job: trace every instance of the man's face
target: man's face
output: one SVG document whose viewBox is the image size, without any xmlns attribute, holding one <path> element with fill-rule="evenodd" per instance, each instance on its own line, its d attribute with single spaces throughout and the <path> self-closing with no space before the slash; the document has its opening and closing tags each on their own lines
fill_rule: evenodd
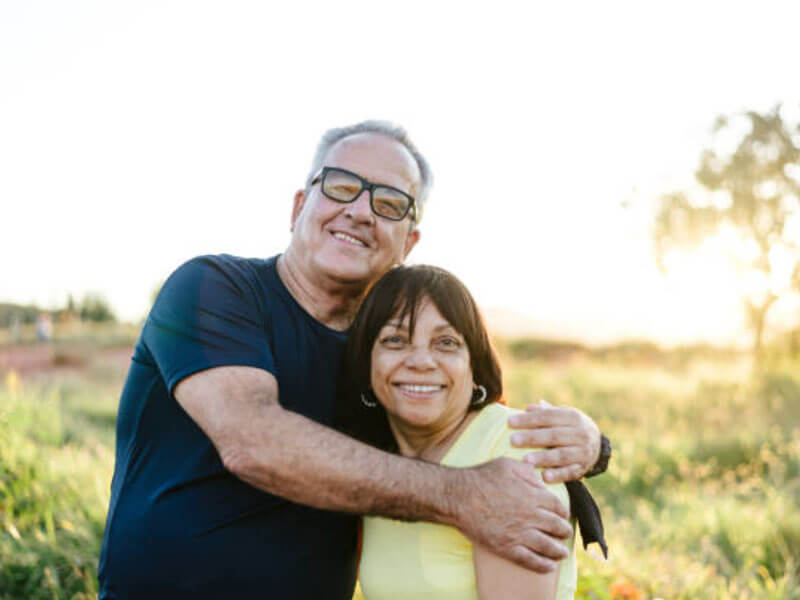
<svg viewBox="0 0 800 600">
<path fill-rule="evenodd" d="M 419 238 L 419 232 L 411 227 L 410 215 L 401 221 L 394 221 L 375 215 L 370 208 L 369 192 L 365 189 L 355 201 L 346 204 L 334 201 L 323 195 L 318 182 L 306 191 L 296 193 L 292 221 L 293 235 L 292 244 L 297 250 L 303 264 L 312 271 L 312 275 L 333 279 L 338 282 L 368 285 L 395 264 L 401 264 Z M 420 187 L 420 174 L 414 159 L 402 145 L 389 137 L 372 133 L 363 133 L 345 138 L 332 147 L 323 162 L 323 166 L 338 167 L 356 173 L 370 182 L 389 185 L 417 197 Z"/>
</svg>

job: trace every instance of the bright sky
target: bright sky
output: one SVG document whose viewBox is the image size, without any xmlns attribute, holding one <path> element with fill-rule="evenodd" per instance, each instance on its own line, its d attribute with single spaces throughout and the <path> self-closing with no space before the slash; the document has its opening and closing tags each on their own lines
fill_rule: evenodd
<svg viewBox="0 0 800 600">
<path fill-rule="evenodd" d="M 124 319 L 139 319 L 147 310 L 152 289 L 177 265 L 196 254 L 221 252 L 269 257 L 286 247 L 292 194 L 303 182 L 319 135 L 328 128 L 374 117 L 403 123 L 433 166 L 436 182 L 422 227 L 422 240 L 410 260 L 445 266 L 462 278 L 482 305 L 513 312 L 515 329 L 598 342 L 633 336 L 670 343 L 700 339 L 723 342 L 739 339 L 742 321 L 737 279 L 719 248 L 710 247 L 664 277 L 656 270 L 649 239 L 653 208 L 660 193 L 691 184 L 691 174 L 717 114 L 800 103 L 796 42 L 800 8 L 796 2 L 541 3 L 521 2 L 222 2 L 140 0 L 128 2 L 11 1 L 0 4 L 0 300 L 62 306 L 68 293 L 103 292 Z"/>
</svg>

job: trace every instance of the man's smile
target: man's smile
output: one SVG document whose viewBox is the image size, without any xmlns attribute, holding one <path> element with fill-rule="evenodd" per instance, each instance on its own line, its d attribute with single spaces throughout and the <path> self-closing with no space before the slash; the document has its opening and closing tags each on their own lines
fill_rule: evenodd
<svg viewBox="0 0 800 600">
<path fill-rule="evenodd" d="M 332 233 L 333 237 L 349 245 L 360 247 L 369 247 L 369 245 L 363 240 L 353 235 L 343 232 L 337 231 Z"/>
</svg>

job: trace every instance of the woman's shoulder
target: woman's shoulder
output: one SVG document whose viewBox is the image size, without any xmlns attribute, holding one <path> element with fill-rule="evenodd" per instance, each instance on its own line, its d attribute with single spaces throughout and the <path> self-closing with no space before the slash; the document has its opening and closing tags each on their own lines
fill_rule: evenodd
<svg viewBox="0 0 800 600">
<path fill-rule="evenodd" d="M 482 409 L 476 419 L 478 423 L 480 431 L 480 435 L 485 438 L 490 437 L 496 445 L 504 441 L 510 441 L 510 436 L 516 431 L 510 427 L 508 423 L 509 417 L 515 414 L 525 412 L 520 410 L 498 402 L 495 402 Z M 504 446 L 500 445 L 495 449 L 498 450 Z"/>
<path fill-rule="evenodd" d="M 511 444 L 511 437 L 515 431 L 508 425 L 508 419 L 511 415 L 523 412 L 523 411 L 498 403 L 494 403 L 486 407 L 482 412 L 486 414 L 488 434 L 489 432 L 493 441 L 492 452 L 490 458 L 508 457 L 522 460 L 525 455 L 536 450 L 529 448 L 520 448 L 516 447 Z"/>
<path fill-rule="evenodd" d="M 511 436 L 516 430 L 511 428 L 508 424 L 508 418 L 514 414 L 524 412 L 498 403 L 493 403 L 482 410 L 482 414 L 478 416 L 484 421 L 484 430 L 480 433 L 485 436 L 486 443 L 488 442 L 484 460 L 486 461 L 502 457 L 506 457 L 522 461 L 527 454 L 543 450 L 539 448 L 533 448 L 517 447 L 511 444 Z M 548 489 L 561 499 L 569 507 L 569 497 L 564 484 L 547 484 Z"/>
<path fill-rule="evenodd" d="M 461 435 L 442 463 L 447 465 L 462 467 L 475 465 L 507 454 L 510 447 L 510 436 L 513 432 L 508 425 L 508 417 L 520 411 L 498 403 L 493 403 L 481 409 Z"/>
</svg>

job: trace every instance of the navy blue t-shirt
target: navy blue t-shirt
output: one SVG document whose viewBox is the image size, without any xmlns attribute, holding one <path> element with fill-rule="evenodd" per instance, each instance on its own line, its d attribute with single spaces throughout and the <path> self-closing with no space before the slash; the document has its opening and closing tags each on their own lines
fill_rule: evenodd
<svg viewBox="0 0 800 600">
<path fill-rule="evenodd" d="M 100 599 L 324 598 L 350 599 L 356 578 L 357 517 L 305 507 L 251 487 L 226 471 L 212 443 L 171 395 L 180 379 L 210 367 L 238 365 L 262 368 L 277 377 L 280 405 L 325 425 L 333 426 L 337 378 L 346 336 L 317 322 L 295 301 L 277 275 L 275 258 L 260 260 L 221 255 L 195 258 L 178 268 L 165 283 L 141 332 L 121 397 L 117 425 L 116 458 L 107 523 L 99 563 Z"/>
</svg>

